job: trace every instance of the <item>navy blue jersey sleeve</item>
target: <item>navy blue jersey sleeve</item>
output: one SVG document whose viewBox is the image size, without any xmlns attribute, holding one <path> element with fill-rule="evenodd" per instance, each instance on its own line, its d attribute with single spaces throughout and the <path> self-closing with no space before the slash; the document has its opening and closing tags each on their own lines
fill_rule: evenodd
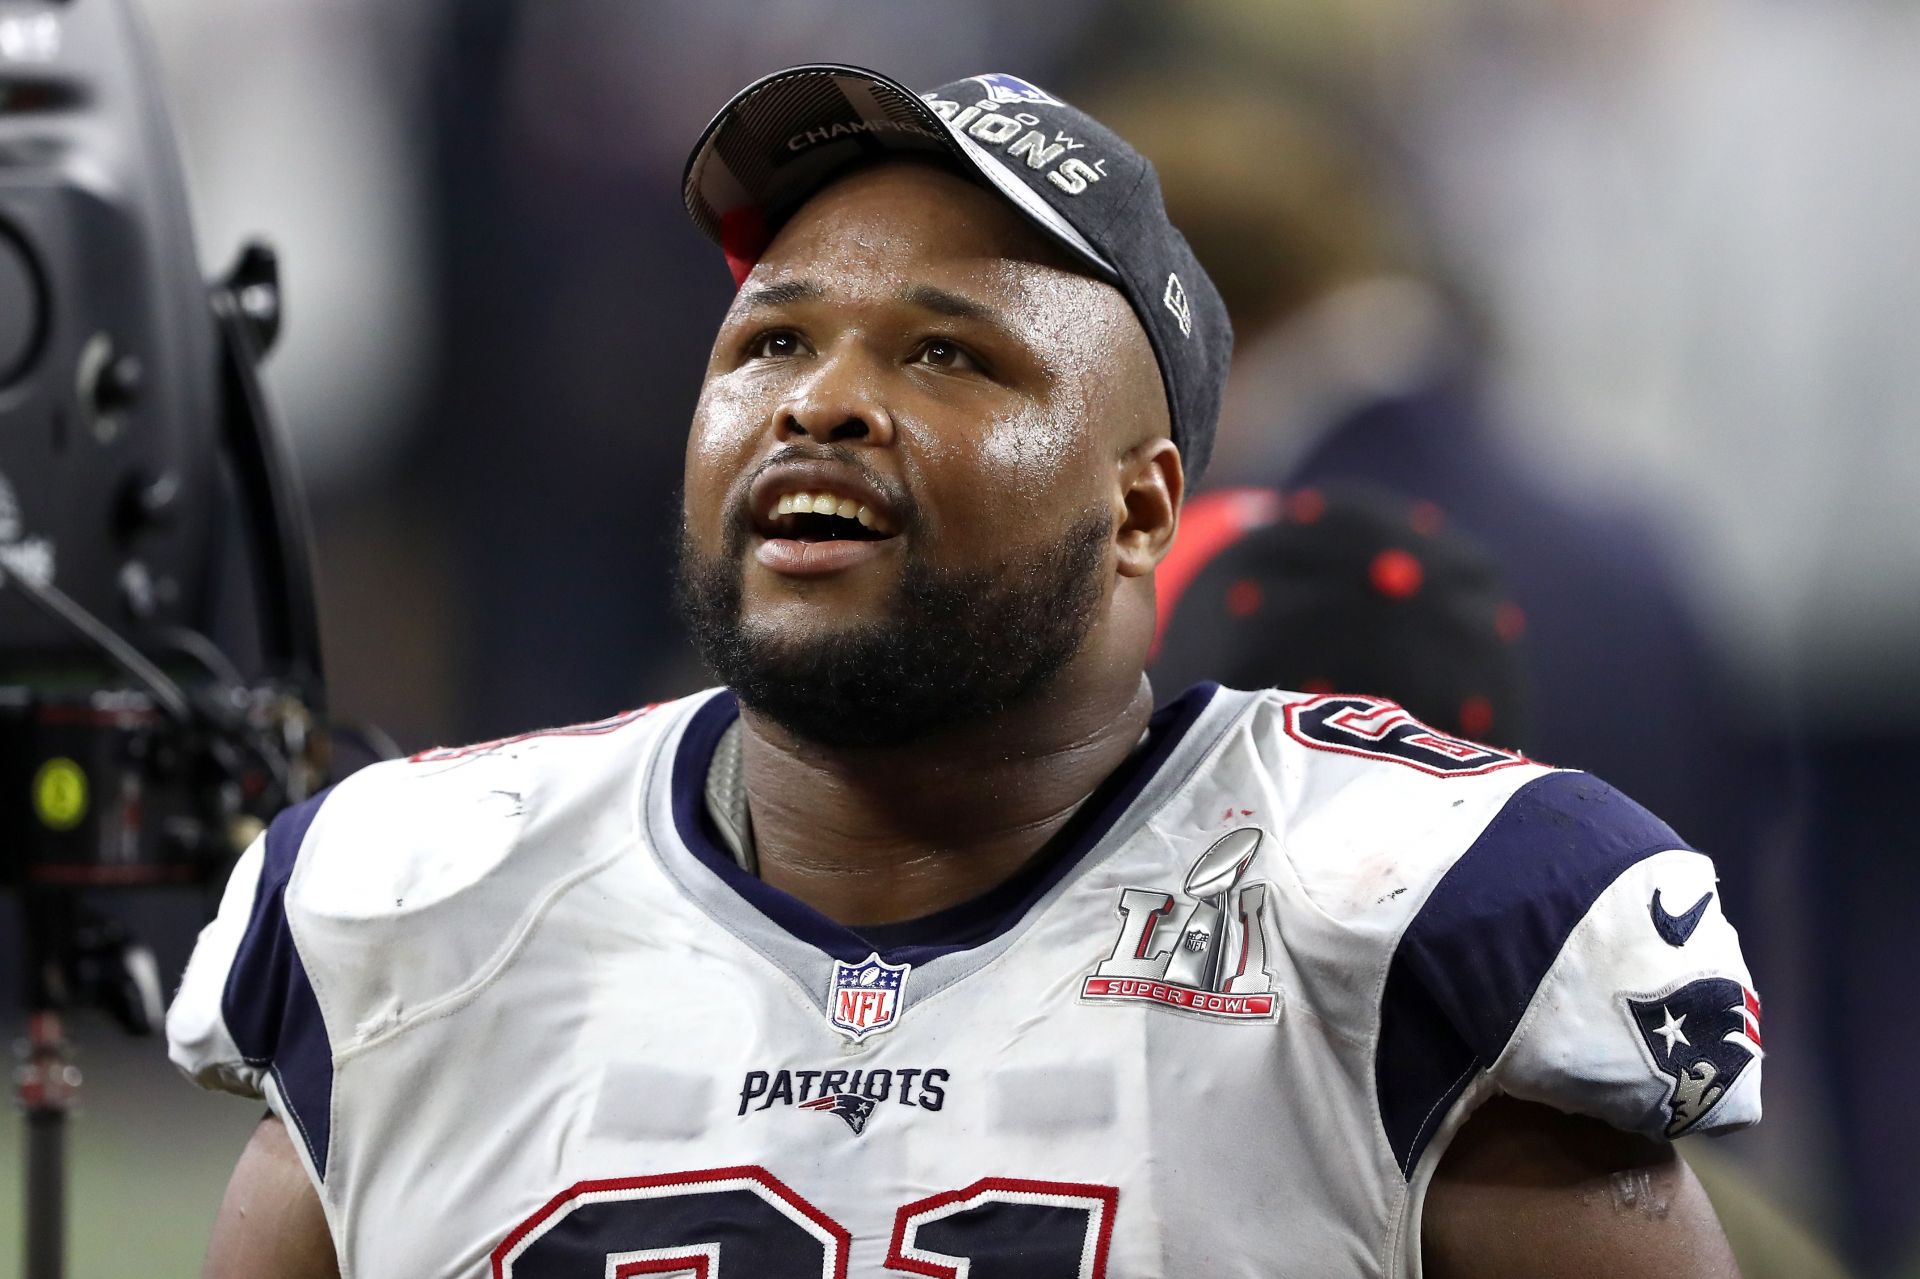
<svg viewBox="0 0 1920 1279">
<path fill-rule="evenodd" d="M 298 1136 L 317 1176 L 324 1176 L 329 1136 L 333 1067 L 332 1050 L 311 979 L 288 921 L 286 895 L 309 830 L 328 792 L 282 812 L 236 865 L 216 918 L 202 932 L 167 1020 L 170 1058 L 203 1086 L 265 1098 Z"/>
<path fill-rule="evenodd" d="M 1712 864 L 1657 818 L 1607 784 L 1585 774 L 1555 771 L 1522 786 L 1435 885 L 1400 937 L 1384 985 L 1375 1074 L 1383 1126 L 1403 1174 L 1410 1175 L 1467 1090 L 1486 1078 L 1504 1092 L 1657 1136 L 1736 1125 L 1758 1119 L 1759 1011 L 1733 929 L 1720 914 Z M 1696 1051 L 1686 1027 L 1695 1027 L 1709 1047 Z"/>
</svg>

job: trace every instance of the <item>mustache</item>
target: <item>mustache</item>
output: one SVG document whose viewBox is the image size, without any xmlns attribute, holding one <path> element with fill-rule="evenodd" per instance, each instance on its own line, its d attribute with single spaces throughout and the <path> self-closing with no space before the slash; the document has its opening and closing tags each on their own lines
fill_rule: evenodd
<svg viewBox="0 0 1920 1279">
<path fill-rule="evenodd" d="M 730 558 L 742 556 L 752 531 L 750 496 L 754 482 L 768 469 L 795 461 L 827 461 L 841 464 L 859 472 L 865 482 L 880 494 L 890 506 L 900 532 L 910 532 L 918 526 L 918 504 L 902 484 L 872 468 L 861 451 L 843 444 L 795 444 L 782 447 L 736 481 L 728 506 L 723 543 Z"/>
</svg>

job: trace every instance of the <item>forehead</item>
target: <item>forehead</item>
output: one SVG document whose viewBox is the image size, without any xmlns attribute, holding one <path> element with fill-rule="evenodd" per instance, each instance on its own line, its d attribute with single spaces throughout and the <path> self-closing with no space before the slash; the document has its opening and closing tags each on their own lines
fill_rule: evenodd
<svg viewBox="0 0 1920 1279">
<path fill-rule="evenodd" d="M 754 268 L 752 279 L 761 286 L 786 278 L 807 277 L 841 288 L 901 281 L 909 273 L 922 283 L 939 276 L 947 283 L 967 282 L 1036 305 L 1084 305 L 1098 291 L 1124 303 L 1114 291 L 1078 271 L 1069 258 L 1000 197 L 941 166 L 908 160 L 893 160 L 856 171 L 821 189 L 787 221 Z"/>
</svg>

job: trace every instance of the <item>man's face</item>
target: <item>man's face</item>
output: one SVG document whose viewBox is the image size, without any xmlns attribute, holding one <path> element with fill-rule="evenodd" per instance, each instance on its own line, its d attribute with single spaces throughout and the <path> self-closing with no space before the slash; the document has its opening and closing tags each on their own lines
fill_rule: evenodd
<svg viewBox="0 0 1920 1279">
<path fill-rule="evenodd" d="M 854 174 L 819 193 L 783 229 L 746 282 L 718 333 L 689 442 L 681 570 L 682 596 L 702 652 L 746 703 L 803 737 L 824 742 L 888 744 L 1014 703 L 1042 689 L 1082 646 L 1112 591 L 1118 457 L 1158 406 L 1138 399 L 1161 395 L 1144 334 L 1119 293 L 1070 269 L 999 197 L 933 166 L 894 162 Z"/>
</svg>

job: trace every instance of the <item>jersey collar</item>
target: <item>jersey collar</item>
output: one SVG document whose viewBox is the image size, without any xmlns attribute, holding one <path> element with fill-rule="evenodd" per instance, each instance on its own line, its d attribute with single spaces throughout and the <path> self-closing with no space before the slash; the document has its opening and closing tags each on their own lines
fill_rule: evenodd
<svg viewBox="0 0 1920 1279">
<path fill-rule="evenodd" d="M 721 738 L 740 712 L 731 692 L 718 690 L 693 712 L 673 753 L 670 778 L 672 823 L 679 840 L 698 862 L 741 900 L 793 938 L 847 963 L 857 962 L 876 952 L 889 963 L 923 964 L 932 959 L 982 946 L 1008 933 L 1099 845 L 1158 773 L 1211 702 L 1219 686 L 1201 682 L 1153 713 L 1144 743 L 1097 788 L 1027 867 L 984 894 L 945 910 L 910 921 L 855 930 L 833 920 L 797 898 L 743 870 L 722 844 L 705 803 L 706 776 Z"/>
</svg>

